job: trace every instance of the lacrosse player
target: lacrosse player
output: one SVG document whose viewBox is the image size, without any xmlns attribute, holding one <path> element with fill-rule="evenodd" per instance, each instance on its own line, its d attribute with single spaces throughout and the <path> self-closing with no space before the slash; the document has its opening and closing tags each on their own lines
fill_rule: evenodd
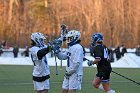
<svg viewBox="0 0 140 93">
<path fill-rule="evenodd" d="M 49 46 L 48 46 L 44 44 L 44 40 L 46 39 L 44 35 L 42 33 L 36 32 L 34 33 L 32 33 L 31 36 L 31 43 L 32 41 L 31 45 L 32 45 L 30 52 L 31 50 L 31 58 L 33 62 L 34 66 L 33 73 L 32 72 L 33 78 L 34 89 L 36 93 L 48 93 L 48 91 L 50 87 L 49 82 L 50 74 L 50 70 L 48 64 L 46 55 L 50 50 Z"/>
<path fill-rule="evenodd" d="M 92 45 L 94 46 L 94 52 L 93 50 L 95 60 L 93 61 L 88 61 L 88 65 L 91 66 L 92 64 L 96 64 L 97 66 L 97 73 L 95 78 L 92 83 L 94 87 L 105 91 L 107 93 L 116 93 L 115 91 L 111 89 L 109 84 L 110 74 L 112 70 L 110 63 L 108 60 L 109 60 L 109 49 L 104 45 L 103 44 L 103 35 L 100 33 L 96 33 L 92 35 L 92 39 L 93 41 Z"/>
<path fill-rule="evenodd" d="M 57 55 L 58 59 L 63 60 L 67 60 L 67 63 L 66 70 L 62 86 L 62 93 L 76 93 L 76 90 L 80 90 L 81 88 L 82 79 L 83 73 L 83 66 L 82 66 L 84 55 L 83 47 L 80 44 L 80 40 L 81 42 L 80 37 L 81 35 L 79 31 L 73 30 L 69 31 L 66 35 L 66 40 L 68 47 L 67 51 L 63 52 L 65 51 L 59 51 L 59 53 L 57 49 Z M 55 48 L 53 48 L 54 50 L 55 52 Z"/>
</svg>

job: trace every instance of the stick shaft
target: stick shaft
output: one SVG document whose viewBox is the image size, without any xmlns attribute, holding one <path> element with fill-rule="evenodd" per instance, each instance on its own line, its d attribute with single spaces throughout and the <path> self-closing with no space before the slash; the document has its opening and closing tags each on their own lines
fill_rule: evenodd
<svg viewBox="0 0 140 93">
<path fill-rule="evenodd" d="M 114 71 L 111 71 L 114 73 L 124 78 L 137 84 L 140 85 L 140 83 L 133 80 L 129 78 L 118 73 Z"/>
<path fill-rule="evenodd" d="M 58 75 L 58 70 L 57 63 L 56 56 L 55 54 L 55 58 L 56 68 L 56 75 Z"/>
</svg>

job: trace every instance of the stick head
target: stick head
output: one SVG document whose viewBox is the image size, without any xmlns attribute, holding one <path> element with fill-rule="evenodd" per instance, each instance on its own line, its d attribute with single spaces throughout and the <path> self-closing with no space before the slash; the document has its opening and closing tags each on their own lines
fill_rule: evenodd
<svg viewBox="0 0 140 93">
<path fill-rule="evenodd" d="M 65 37 L 64 36 L 68 33 L 68 28 L 65 24 L 61 24 L 60 29 L 61 27 L 61 36 Z"/>
</svg>

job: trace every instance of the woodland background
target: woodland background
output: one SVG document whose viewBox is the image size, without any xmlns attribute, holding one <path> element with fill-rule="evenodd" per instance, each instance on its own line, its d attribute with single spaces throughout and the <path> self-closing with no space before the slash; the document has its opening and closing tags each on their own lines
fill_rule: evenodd
<svg viewBox="0 0 140 93">
<path fill-rule="evenodd" d="M 82 35 L 82 45 L 86 46 L 87 48 L 90 44 L 91 35 L 96 32 L 100 32 L 103 33 L 104 37 L 104 42 L 107 46 L 114 47 L 124 44 L 127 47 L 133 48 L 140 44 L 140 0 L 0 0 L 0 41 L 5 40 L 6 40 L 9 46 L 12 46 L 16 44 L 22 47 L 27 46 L 25 45 L 30 45 L 30 36 L 32 32 L 34 32 L 38 31 L 43 33 L 47 35 L 50 40 L 59 36 L 60 32 L 60 24 L 64 24 L 68 25 L 69 29 L 73 29 L 80 30 Z"/>
</svg>

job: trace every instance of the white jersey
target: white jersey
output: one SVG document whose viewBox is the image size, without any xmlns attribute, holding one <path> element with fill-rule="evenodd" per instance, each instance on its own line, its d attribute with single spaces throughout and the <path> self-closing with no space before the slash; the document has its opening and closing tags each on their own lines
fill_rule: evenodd
<svg viewBox="0 0 140 93">
<path fill-rule="evenodd" d="M 66 71 L 70 71 L 68 70 L 73 69 L 74 65 L 74 63 L 75 63 L 79 62 L 79 66 L 76 72 L 78 75 L 83 75 L 83 63 L 84 53 L 83 48 L 80 44 L 76 44 L 68 48 L 67 53 L 67 58 L 68 56 L 67 62 Z"/>
<path fill-rule="evenodd" d="M 37 56 L 37 52 L 41 49 L 43 49 L 36 46 L 33 46 L 31 49 L 31 58 L 34 64 L 34 67 L 32 75 L 38 77 L 40 77 L 45 76 L 50 74 L 50 72 L 47 60 L 47 56 L 44 56 L 40 61 Z M 47 47 L 46 45 L 45 47 Z"/>
</svg>

